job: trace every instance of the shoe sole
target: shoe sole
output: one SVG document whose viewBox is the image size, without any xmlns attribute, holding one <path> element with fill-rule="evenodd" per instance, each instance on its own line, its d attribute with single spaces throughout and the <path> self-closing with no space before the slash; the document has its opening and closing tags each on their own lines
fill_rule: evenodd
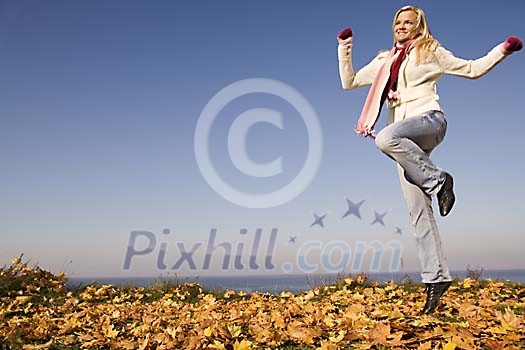
<svg viewBox="0 0 525 350">
<path fill-rule="evenodd" d="M 445 193 L 443 195 L 451 199 L 448 200 L 449 204 L 445 211 L 441 206 L 439 207 L 441 216 L 445 217 L 446 216 L 450 213 L 455 203 L 455 196 L 453 190 L 453 179 L 451 175 L 447 173 L 446 176 L 445 183 L 443 184 Z"/>
</svg>

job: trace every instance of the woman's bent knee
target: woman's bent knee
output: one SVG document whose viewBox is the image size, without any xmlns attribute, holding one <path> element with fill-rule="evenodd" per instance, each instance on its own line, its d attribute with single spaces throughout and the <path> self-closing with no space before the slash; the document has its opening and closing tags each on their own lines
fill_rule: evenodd
<svg viewBox="0 0 525 350">
<path fill-rule="evenodd" d="M 389 150 L 392 146 L 394 144 L 393 139 L 390 133 L 381 131 L 382 132 L 379 132 L 375 139 L 375 143 L 378 148 L 383 151 L 385 151 Z"/>
</svg>

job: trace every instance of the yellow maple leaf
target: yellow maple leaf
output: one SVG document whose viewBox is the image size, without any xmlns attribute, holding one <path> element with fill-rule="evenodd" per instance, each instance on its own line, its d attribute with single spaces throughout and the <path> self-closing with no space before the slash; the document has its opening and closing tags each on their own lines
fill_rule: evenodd
<svg viewBox="0 0 525 350">
<path fill-rule="evenodd" d="M 70 317 L 72 318 L 67 318 L 66 321 L 62 327 L 59 332 L 59 334 L 66 334 L 70 333 L 81 326 L 82 326 L 82 324 L 77 317 Z"/>
<path fill-rule="evenodd" d="M 452 342 L 448 342 L 447 344 L 443 345 L 443 350 L 455 350 L 457 345 L 458 344 L 456 344 Z"/>
<path fill-rule="evenodd" d="M 313 299 L 315 296 L 314 292 L 311 290 L 304 295 L 304 299 L 308 301 L 309 300 Z"/>
<path fill-rule="evenodd" d="M 517 317 L 511 308 L 507 307 L 505 310 L 505 314 L 501 315 L 503 314 L 500 313 L 497 315 L 503 326 L 508 329 L 515 329 L 520 328 L 521 322 L 520 318 Z"/>
<path fill-rule="evenodd" d="M 471 288 L 473 281 L 472 279 L 467 277 L 463 281 L 463 288 Z"/>
<path fill-rule="evenodd" d="M 108 322 L 104 322 L 102 326 L 102 330 L 104 335 L 108 338 L 116 338 L 117 334 L 118 336 L 119 331 L 114 329 L 114 325 Z"/>
<path fill-rule="evenodd" d="M 400 318 L 404 317 L 404 314 L 400 312 L 400 311 L 397 307 L 393 310 L 388 312 L 388 314 L 387 314 L 390 319 Z"/>
<path fill-rule="evenodd" d="M 277 328 L 285 328 L 286 326 L 286 322 L 283 316 L 279 311 L 275 310 L 271 312 L 271 318 Z"/>
<path fill-rule="evenodd" d="M 227 326 L 229 333 L 230 331 L 231 336 L 235 338 L 240 336 L 242 332 L 242 330 L 241 326 L 235 325 L 229 325 Z"/>
<path fill-rule="evenodd" d="M 338 333 L 338 335 L 330 336 L 329 338 L 330 342 L 335 343 L 337 343 L 344 339 L 344 338 L 346 334 L 346 330 L 340 330 Z"/>
<path fill-rule="evenodd" d="M 377 323 L 372 327 L 374 328 L 370 330 L 369 335 L 370 339 L 375 343 L 380 344 L 384 344 L 386 343 L 386 339 L 390 334 L 391 329 L 389 324 Z"/>
<path fill-rule="evenodd" d="M 323 320 L 324 322 L 327 326 L 332 328 L 333 327 L 336 325 L 336 322 L 335 322 L 332 314 L 329 314 L 325 316 Z"/>
<path fill-rule="evenodd" d="M 204 336 L 209 337 L 212 335 L 212 330 L 211 326 L 206 328 L 205 329 L 203 333 L 204 333 Z"/>
<path fill-rule="evenodd" d="M 314 337 L 316 337 L 320 334 L 318 330 L 312 328 L 306 327 L 299 322 L 294 322 L 289 324 L 287 328 L 287 333 L 290 337 L 295 338 L 308 344 L 314 344 Z"/>
<path fill-rule="evenodd" d="M 236 350 L 251 350 L 252 348 L 252 344 L 250 341 L 246 340 L 243 340 L 239 342 L 237 340 L 233 345 L 233 349 Z"/>
<path fill-rule="evenodd" d="M 176 329 L 172 327 L 168 327 L 165 332 L 173 338 L 176 338 L 178 334 L 177 329 Z"/>
<path fill-rule="evenodd" d="M 206 294 L 203 298 L 203 299 L 206 303 L 213 304 L 216 302 L 216 298 L 211 294 Z"/>
</svg>

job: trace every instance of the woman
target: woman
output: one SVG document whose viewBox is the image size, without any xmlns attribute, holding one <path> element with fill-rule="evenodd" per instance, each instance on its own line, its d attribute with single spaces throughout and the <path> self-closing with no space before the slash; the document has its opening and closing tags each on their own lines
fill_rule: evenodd
<svg viewBox="0 0 525 350">
<path fill-rule="evenodd" d="M 437 81 L 444 73 L 475 79 L 485 74 L 508 55 L 521 49 L 523 43 L 516 37 L 510 37 L 503 43 L 495 47 L 485 56 L 475 60 L 465 60 L 458 58 L 438 44 L 429 31 L 424 13 L 419 7 L 407 6 L 397 10 L 393 22 L 394 48 L 389 52 L 381 52 L 366 66 L 355 72 L 352 65 L 352 34 L 350 29 L 343 30 L 338 37 L 339 72 L 343 89 L 348 90 L 372 84 L 362 112 L 355 130 L 357 134 L 374 138 L 378 148 L 397 163 L 402 188 L 412 220 L 422 272 L 422 280 L 426 286 L 426 302 L 421 313 L 431 313 L 437 306 L 440 298 L 451 285 L 451 277 L 442 248 L 439 234 L 432 208 L 432 195 L 437 195 L 440 213 L 443 217 L 448 215 L 455 201 L 452 176 L 435 165 L 429 158 L 430 153 L 444 139 L 447 124 L 436 90 Z M 374 127 L 385 99 L 388 106 L 388 125 L 375 136 Z"/>
</svg>

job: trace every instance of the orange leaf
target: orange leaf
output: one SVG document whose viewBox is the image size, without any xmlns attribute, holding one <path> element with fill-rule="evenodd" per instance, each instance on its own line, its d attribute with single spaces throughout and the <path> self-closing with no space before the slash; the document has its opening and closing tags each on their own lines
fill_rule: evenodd
<svg viewBox="0 0 525 350">
<path fill-rule="evenodd" d="M 390 325 L 381 323 L 376 323 L 372 329 L 368 334 L 369 338 L 375 343 L 380 344 L 386 344 L 386 339 L 390 334 Z"/>
</svg>

